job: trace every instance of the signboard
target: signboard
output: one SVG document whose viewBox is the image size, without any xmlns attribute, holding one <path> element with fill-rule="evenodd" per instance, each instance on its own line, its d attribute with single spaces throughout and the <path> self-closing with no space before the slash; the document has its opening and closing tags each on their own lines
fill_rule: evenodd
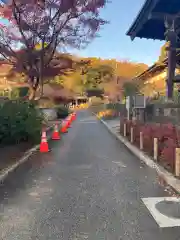
<svg viewBox="0 0 180 240">
<path fill-rule="evenodd" d="M 130 109 L 130 98 L 131 97 L 127 96 L 125 101 L 126 103 L 126 108 L 127 110 Z"/>
<path fill-rule="evenodd" d="M 133 105 L 135 105 L 132 107 L 137 108 L 145 108 L 146 106 L 146 97 L 143 95 L 137 95 L 133 97 L 134 103 Z"/>
<path fill-rule="evenodd" d="M 131 104 L 130 99 L 131 101 L 130 96 L 127 96 L 125 101 L 126 101 L 127 117 L 127 119 L 130 120 L 130 110 Z"/>
</svg>

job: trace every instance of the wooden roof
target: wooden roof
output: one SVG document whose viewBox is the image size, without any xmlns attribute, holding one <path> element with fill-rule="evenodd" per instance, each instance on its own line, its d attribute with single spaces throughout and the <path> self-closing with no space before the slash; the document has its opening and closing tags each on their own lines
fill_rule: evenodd
<svg viewBox="0 0 180 240">
<path fill-rule="evenodd" d="M 162 71 L 167 67 L 167 64 L 164 63 L 160 64 L 156 63 L 158 64 L 155 64 L 150 67 L 145 71 L 139 75 L 134 78 L 133 81 L 139 80 L 145 78 L 146 78 L 147 74 L 149 77 L 149 74 L 153 74 L 152 75 Z"/>
<path fill-rule="evenodd" d="M 142 8 L 131 26 L 127 33 L 127 35 L 131 37 L 132 41 L 136 37 L 150 39 L 165 40 L 165 33 L 164 18 L 165 14 L 177 14 L 180 10 L 180 1 L 178 0 L 146 0 Z M 157 13 L 162 18 L 157 17 Z M 153 17 L 156 15 L 156 18 Z"/>
<path fill-rule="evenodd" d="M 168 58 L 165 58 L 163 62 L 162 63 L 158 63 L 158 62 L 149 67 L 149 68 L 137 76 L 132 80 L 136 81 L 137 79 L 141 79 L 145 77 L 150 74 L 155 74 L 160 71 L 162 71 L 167 68 L 168 62 Z M 180 52 L 177 52 L 176 59 L 178 63 L 180 60 Z"/>
</svg>

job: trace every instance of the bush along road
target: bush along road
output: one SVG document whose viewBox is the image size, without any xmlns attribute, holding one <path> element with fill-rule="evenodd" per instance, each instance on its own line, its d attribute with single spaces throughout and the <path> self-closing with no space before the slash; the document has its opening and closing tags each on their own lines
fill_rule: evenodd
<svg viewBox="0 0 180 240">
<path fill-rule="evenodd" d="M 62 106 L 56 107 L 57 111 L 57 115 L 58 119 L 55 121 L 44 121 L 44 116 L 40 113 L 35 104 L 18 100 L 16 101 L 6 101 L 0 105 L 0 153 L 1 157 L 0 164 L 0 179 L 3 180 L 7 173 L 20 163 L 24 161 L 28 158 L 30 154 L 37 150 L 41 139 L 42 128 L 46 128 L 48 138 L 50 138 L 53 130 L 54 123 L 58 121 L 59 129 L 62 118 L 67 117 L 69 113 L 68 109 Z"/>
<path fill-rule="evenodd" d="M 128 121 L 122 118 L 121 119 L 117 118 L 111 119 L 106 116 L 101 116 L 100 117 L 98 113 L 97 117 L 108 129 L 117 139 L 124 143 L 127 148 L 141 160 L 145 162 L 149 167 L 156 169 L 158 175 L 159 183 L 167 187 L 168 191 L 174 192 L 175 195 L 179 197 L 180 193 L 180 178 L 179 180 L 180 162 L 180 153 L 178 137 L 179 133 L 179 129 L 171 124 L 144 124 L 137 121 Z"/>
<path fill-rule="evenodd" d="M 20 240 L 37 239 L 41 240 L 48 239 L 58 240 L 81 239 L 99 240 L 100 239 L 123 240 L 136 239 L 149 240 L 156 239 L 160 240 L 179 239 L 180 235 L 180 223 L 177 213 L 177 203 L 163 187 L 158 184 L 156 172 L 145 165 L 129 152 L 127 148 L 113 137 L 99 121 L 87 111 L 80 111 L 77 115 L 77 119 L 62 140 L 50 143 L 52 151 L 47 154 L 42 154 L 38 152 L 32 155 L 28 161 L 21 165 L 13 172 L 8 176 L 0 187 L 0 208 L 1 222 L 0 227 L 1 239 L 6 240 L 16 239 Z M 168 203 L 172 207 L 167 207 Z M 175 205 L 171 205 L 173 201 Z"/>
<path fill-rule="evenodd" d="M 180 164 L 178 163 L 180 160 L 179 156 L 180 146 L 180 130 L 176 127 L 170 123 L 168 124 L 158 124 L 148 123 L 144 124 L 139 122 L 133 121 L 122 120 L 121 119 L 120 131 L 121 135 L 125 137 L 133 144 L 146 153 L 156 162 L 161 165 L 170 172 L 179 178 L 180 174 Z"/>
</svg>

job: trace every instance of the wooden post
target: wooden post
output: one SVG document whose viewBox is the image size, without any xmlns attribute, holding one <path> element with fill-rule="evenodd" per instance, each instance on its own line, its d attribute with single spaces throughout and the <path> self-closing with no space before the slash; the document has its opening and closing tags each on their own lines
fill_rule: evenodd
<svg viewBox="0 0 180 240">
<path fill-rule="evenodd" d="M 157 161 L 158 159 L 158 138 L 154 138 L 154 142 L 153 146 L 154 150 L 154 160 Z"/>
<path fill-rule="evenodd" d="M 143 150 L 143 132 L 140 132 L 140 150 Z"/>
<path fill-rule="evenodd" d="M 180 176 L 180 148 L 176 148 L 175 151 L 175 174 L 176 176 Z"/>
<path fill-rule="evenodd" d="M 132 144 L 134 139 L 133 132 L 134 134 L 133 130 L 134 130 L 132 126 L 131 129 L 131 142 Z"/>
<path fill-rule="evenodd" d="M 177 17 L 173 15 L 169 15 L 164 17 L 164 25 L 166 29 L 165 34 L 166 41 L 169 41 L 169 45 L 167 49 L 168 51 L 168 60 L 167 85 L 167 94 L 168 100 L 172 100 L 173 96 L 173 86 L 175 74 L 176 65 L 177 61 L 176 58 L 177 38 L 177 34 L 175 30 L 177 27 L 177 23 L 176 19 Z"/>
<path fill-rule="evenodd" d="M 126 137 L 126 123 L 124 123 L 124 137 Z"/>
</svg>

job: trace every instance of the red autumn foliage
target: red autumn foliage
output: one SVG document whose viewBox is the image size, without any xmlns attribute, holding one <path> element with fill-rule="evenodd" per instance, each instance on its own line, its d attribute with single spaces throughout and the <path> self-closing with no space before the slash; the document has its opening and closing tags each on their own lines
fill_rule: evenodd
<svg viewBox="0 0 180 240">
<path fill-rule="evenodd" d="M 136 121 L 128 121 L 122 118 L 121 123 L 120 133 L 123 135 L 124 127 L 124 123 L 126 123 L 126 132 L 128 140 L 130 140 L 130 130 L 132 126 L 134 130 L 134 143 L 138 148 L 140 145 L 140 132 L 144 133 L 143 134 L 143 150 L 148 154 L 153 157 L 154 139 L 155 138 L 159 139 L 158 140 L 158 160 L 164 167 L 173 172 L 174 172 L 175 166 L 175 149 L 180 146 L 180 137 L 179 139 L 180 134 L 180 130 L 173 125 L 169 123 L 170 124 L 153 124 L 148 123 L 144 124 L 140 122 Z"/>
<path fill-rule="evenodd" d="M 50 63 L 42 67 L 42 71 L 44 79 L 45 80 L 48 78 L 53 77 L 59 75 L 63 75 L 68 71 L 73 70 L 74 65 L 75 63 L 72 59 L 70 55 L 58 53 L 55 53 Z M 29 67 L 30 62 L 29 57 L 29 56 L 26 50 L 22 49 L 20 50 L 22 51 L 18 51 L 18 56 L 19 56 L 17 60 L 14 64 L 12 70 L 12 72 L 16 72 L 23 73 L 27 76 L 33 76 L 38 77 L 38 69 L 35 67 Z M 33 63 L 34 62 L 38 54 L 38 52 L 36 51 L 32 51 L 31 55 L 31 59 Z"/>
<path fill-rule="evenodd" d="M 28 76 L 32 100 L 38 87 L 43 85 L 44 74 L 49 74 L 52 69 L 50 65 L 54 55 L 59 49 L 68 49 L 85 47 L 89 43 L 96 37 L 100 27 L 106 23 L 100 16 L 100 11 L 106 4 L 106 0 L 80 0 L 37 0 L 9 0 L 0 3 L 0 25 L 1 29 L 0 34 L 0 54 L 16 68 L 18 64 L 23 65 L 23 69 L 25 69 Z M 23 61 L 21 57 L 24 54 L 19 55 L 19 50 L 23 50 L 26 56 L 26 61 Z M 57 69 L 53 69 L 53 74 L 58 73 Z M 5 18 L 8 21 L 4 21 Z"/>
</svg>

